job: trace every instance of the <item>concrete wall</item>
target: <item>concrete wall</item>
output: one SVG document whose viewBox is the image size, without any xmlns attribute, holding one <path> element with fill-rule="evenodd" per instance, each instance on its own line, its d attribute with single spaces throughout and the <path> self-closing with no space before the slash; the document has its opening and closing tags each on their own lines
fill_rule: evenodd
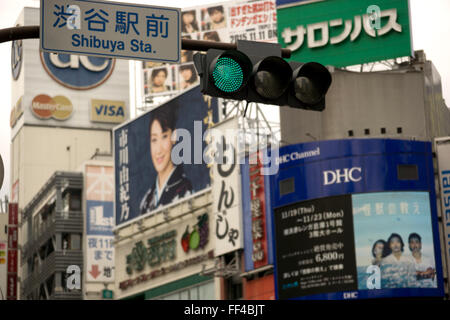
<svg viewBox="0 0 450 320">
<path fill-rule="evenodd" d="M 19 209 L 23 209 L 24 207 L 33 197 L 55 171 L 75 171 L 81 164 L 92 156 L 98 148 L 101 152 L 111 152 L 111 135 L 110 131 L 105 131 L 82 129 L 75 129 L 47 127 L 23 126 L 12 142 L 11 163 L 12 181 L 19 181 Z"/>
<path fill-rule="evenodd" d="M 322 112 L 307 111 L 285 107 L 280 109 L 281 139 L 284 144 L 289 144 L 319 140 L 339 139 L 355 137 L 373 137 L 393 138 L 408 137 L 420 140 L 430 140 L 436 136 L 446 135 L 450 133 L 450 113 L 443 102 L 439 75 L 430 61 L 415 68 L 410 67 L 400 70 L 385 72 L 361 73 L 337 70 L 332 73 L 333 81 L 326 98 L 326 109 Z"/>
</svg>

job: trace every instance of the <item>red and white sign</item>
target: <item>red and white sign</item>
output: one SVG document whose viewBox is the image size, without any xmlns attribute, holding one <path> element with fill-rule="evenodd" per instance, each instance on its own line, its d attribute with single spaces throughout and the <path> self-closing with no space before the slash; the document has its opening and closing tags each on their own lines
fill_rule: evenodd
<svg viewBox="0 0 450 320">
<path fill-rule="evenodd" d="M 8 214 L 9 214 L 8 223 L 10 225 L 18 225 L 18 203 L 9 203 L 9 207 Z"/>
<path fill-rule="evenodd" d="M 18 230 L 17 226 L 11 226 L 11 224 L 8 228 L 8 250 L 15 249 L 17 249 L 18 245 Z"/>
<path fill-rule="evenodd" d="M 261 151 L 250 156 L 250 173 L 251 203 L 252 225 L 252 231 L 253 251 L 252 258 L 255 270 L 256 269 L 268 264 L 267 255 L 266 221 L 265 202 L 264 176 L 261 173 L 262 164 L 261 163 L 262 153 Z"/>
<path fill-rule="evenodd" d="M 18 269 L 18 261 L 17 250 L 9 250 L 8 253 L 8 273 L 16 273 Z"/>
<path fill-rule="evenodd" d="M 7 279 L 7 300 L 17 300 L 17 273 L 15 274 L 8 274 Z"/>
</svg>

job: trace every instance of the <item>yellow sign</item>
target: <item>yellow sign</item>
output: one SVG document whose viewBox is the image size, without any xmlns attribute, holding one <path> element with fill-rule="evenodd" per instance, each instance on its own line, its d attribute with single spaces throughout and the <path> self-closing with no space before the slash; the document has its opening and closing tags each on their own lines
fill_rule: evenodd
<svg viewBox="0 0 450 320">
<path fill-rule="evenodd" d="M 94 122 L 119 123 L 125 121 L 126 117 L 126 109 L 124 101 L 117 101 L 107 100 L 91 99 L 91 121 Z"/>
<path fill-rule="evenodd" d="M 10 127 L 13 128 L 17 122 L 17 121 L 23 113 L 22 102 L 22 97 L 20 97 L 18 101 L 17 101 L 15 105 L 12 109 L 10 115 Z"/>
</svg>

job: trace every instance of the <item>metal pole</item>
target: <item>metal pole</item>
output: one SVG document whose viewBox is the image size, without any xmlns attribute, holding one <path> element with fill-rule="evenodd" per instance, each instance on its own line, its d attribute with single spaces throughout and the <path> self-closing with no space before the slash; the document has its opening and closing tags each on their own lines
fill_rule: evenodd
<svg viewBox="0 0 450 320">
<path fill-rule="evenodd" d="M 40 37 L 40 26 L 20 26 L 18 27 L 8 28 L 4 29 L 0 29 L 0 43 L 4 42 L 17 40 L 24 39 L 31 39 Z M 208 49 L 233 50 L 237 48 L 237 45 L 233 43 L 229 43 L 210 41 L 198 40 L 186 39 L 182 39 L 182 49 L 184 50 L 207 51 Z M 283 58 L 289 58 L 291 55 L 291 50 L 283 48 L 281 49 Z"/>
<path fill-rule="evenodd" d="M 2 29 L 0 29 L 0 43 L 17 40 L 24 39 L 40 38 L 39 37 L 39 26 L 19 26 L 21 27 L 17 27 Z"/>
<path fill-rule="evenodd" d="M 233 50 L 237 49 L 237 44 L 233 43 L 229 43 L 210 41 L 198 40 L 186 39 L 182 39 L 182 49 L 185 50 L 208 51 L 206 50 L 210 49 L 229 50 Z M 289 49 L 282 48 L 282 58 L 289 58 L 291 55 L 291 50 Z"/>
</svg>

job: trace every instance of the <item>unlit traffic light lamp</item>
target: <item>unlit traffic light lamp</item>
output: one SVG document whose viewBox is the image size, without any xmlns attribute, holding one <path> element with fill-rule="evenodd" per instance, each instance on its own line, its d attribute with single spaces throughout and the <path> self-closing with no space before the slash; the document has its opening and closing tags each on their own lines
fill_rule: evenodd
<svg viewBox="0 0 450 320">
<path fill-rule="evenodd" d="M 209 49 L 206 54 L 198 53 L 194 54 L 194 63 L 200 78 L 200 84 L 201 92 L 210 96 L 276 105 L 312 110 L 321 111 L 325 109 L 325 96 L 331 84 L 331 74 L 323 65 L 314 62 L 302 63 L 293 61 L 288 62 L 282 58 L 280 45 L 276 44 L 246 41 L 237 41 L 237 50 L 227 50 Z"/>
</svg>

